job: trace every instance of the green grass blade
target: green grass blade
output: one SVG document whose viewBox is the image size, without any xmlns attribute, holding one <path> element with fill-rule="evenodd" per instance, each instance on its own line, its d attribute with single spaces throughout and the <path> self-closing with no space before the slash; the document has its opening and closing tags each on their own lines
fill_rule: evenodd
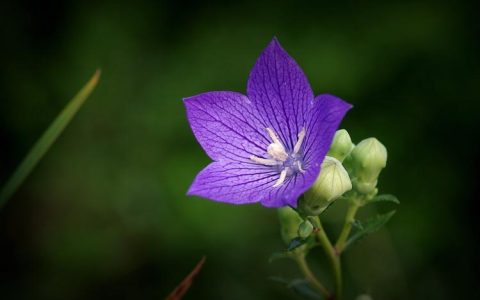
<svg viewBox="0 0 480 300">
<path fill-rule="evenodd" d="M 97 70 L 90 80 L 86 84 L 71 100 L 51 124 L 31 149 L 1 190 L 0 195 L 0 208 L 2 208 L 8 200 L 15 192 L 35 167 L 75 115 L 93 90 L 97 84 L 100 74 L 100 70 Z"/>
</svg>

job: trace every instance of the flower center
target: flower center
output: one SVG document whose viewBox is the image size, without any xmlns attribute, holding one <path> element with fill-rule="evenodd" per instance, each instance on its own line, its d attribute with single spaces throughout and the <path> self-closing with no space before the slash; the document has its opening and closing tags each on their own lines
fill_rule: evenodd
<svg viewBox="0 0 480 300">
<path fill-rule="evenodd" d="M 300 152 L 303 141 L 305 137 L 305 127 L 298 134 L 298 139 L 292 151 L 289 154 L 275 133 L 271 128 L 265 128 L 272 141 L 273 142 L 267 146 L 267 158 L 263 158 L 251 155 L 250 159 L 256 163 L 272 167 L 279 172 L 279 177 L 273 187 L 277 187 L 284 183 L 287 177 L 291 176 L 299 172 L 304 173 L 303 164 L 303 156 Z"/>
</svg>

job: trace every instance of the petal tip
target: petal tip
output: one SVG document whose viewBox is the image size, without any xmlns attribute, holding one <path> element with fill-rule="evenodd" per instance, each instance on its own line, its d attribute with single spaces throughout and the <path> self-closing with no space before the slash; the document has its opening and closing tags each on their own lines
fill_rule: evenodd
<svg viewBox="0 0 480 300">
<path fill-rule="evenodd" d="M 192 182 L 192 184 L 188 189 L 186 193 L 187 196 L 196 196 L 193 188 L 194 187 L 193 184 Z"/>
<path fill-rule="evenodd" d="M 193 101 L 197 96 L 188 96 L 190 97 L 186 97 L 182 98 L 182 101 L 185 105 L 186 104 Z"/>
<path fill-rule="evenodd" d="M 272 40 L 270 42 L 266 48 L 265 48 L 264 52 L 273 51 L 279 51 L 283 53 L 287 53 L 286 52 L 283 48 L 281 44 L 276 36 L 273 36 Z"/>
<path fill-rule="evenodd" d="M 280 43 L 277 37 L 277 36 L 274 35 L 271 41 L 270 40 L 270 44 L 279 45 L 280 45 Z"/>
<path fill-rule="evenodd" d="M 336 105 L 341 107 L 346 111 L 351 110 L 349 109 L 353 108 L 353 105 L 340 98 L 336 96 L 331 94 L 325 93 L 326 94 L 322 94 L 317 97 L 318 100 L 329 101 L 333 101 Z"/>
<path fill-rule="evenodd" d="M 193 99 L 192 98 L 194 97 L 185 97 L 187 98 L 182 98 L 183 105 L 185 106 L 187 112 L 188 114 L 189 108 L 189 107 Z"/>
</svg>

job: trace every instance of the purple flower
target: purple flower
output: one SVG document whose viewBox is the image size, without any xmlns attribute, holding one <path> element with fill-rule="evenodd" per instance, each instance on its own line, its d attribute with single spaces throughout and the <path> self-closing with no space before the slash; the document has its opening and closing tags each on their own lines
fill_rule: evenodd
<svg viewBox="0 0 480 300">
<path fill-rule="evenodd" d="M 259 202 L 266 207 L 296 206 L 298 197 L 311 186 L 319 174 L 321 164 L 329 148 L 334 134 L 346 112 L 350 109 L 351 105 L 334 96 L 326 94 L 315 97 L 303 71 L 274 38 L 259 57 L 248 78 L 247 95 L 229 91 L 209 92 L 184 99 L 188 120 L 196 138 L 213 162 L 199 173 L 190 187 L 187 195 L 196 195 L 217 201 L 235 204 L 243 204 Z"/>
</svg>

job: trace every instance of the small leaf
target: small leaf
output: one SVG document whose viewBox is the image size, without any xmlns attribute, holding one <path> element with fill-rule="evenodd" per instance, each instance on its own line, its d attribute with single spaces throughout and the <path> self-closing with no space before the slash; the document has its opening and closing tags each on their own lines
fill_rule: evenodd
<svg viewBox="0 0 480 300">
<path fill-rule="evenodd" d="M 352 226 L 360 230 L 363 230 L 363 226 L 362 222 L 356 219 L 355 219 L 352 224 Z"/>
<path fill-rule="evenodd" d="M 296 294 L 304 298 L 305 299 L 322 299 L 322 297 L 317 291 L 312 288 L 308 282 L 304 279 L 293 279 L 288 285 L 288 287 L 292 289 Z"/>
<path fill-rule="evenodd" d="M 291 255 L 287 252 L 284 251 L 280 252 L 275 252 L 271 254 L 268 260 L 269 264 L 270 263 L 276 260 L 285 258 L 289 258 L 290 256 Z"/>
<path fill-rule="evenodd" d="M 289 245 L 288 246 L 287 251 L 292 251 L 299 247 L 303 245 L 307 245 L 310 248 L 314 247 L 316 244 L 317 246 L 316 241 L 314 235 L 310 235 L 310 236 L 304 239 L 300 238 L 302 237 L 297 237 L 291 240 Z"/>
<path fill-rule="evenodd" d="M 310 237 L 305 239 L 302 239 L 301 237 L 297 237 L 293 239 L 292 239 L 289 245 L 288 246 L 287 251 L 291 251 L 294 250 L 299 247 L 305 244 L 311 240 Z"/>
<path fill-rule="evenodd" d="M 86 84 L 70 101 L 67 105 L 50 125 L 31 149 L 3 187 L 0 192 L 0 209 L 5 203 L 11 197 L 35 167 L 75 115 L 93 90 L 98 82 L 100 74 L 100 70 L 97 70 L 90 80 Z"/>
<path fill-rule="evenodd" d="M 292 239 L 289 244 L 287 250 L 287 251 L 291 251 L 297 248 L 306 243 L 306 239 L 303 239 L 299 237 L 295 237 L 297 238 Z"/>
<path fill-rule="evenodd" d="M 200 271 L 205 261 L 205 255 L 197 264 L 195 267 L 173 291 L 169 294 L 165 300 L 179 300 L 183 297 L 190 287 L 192 283 L 194 278 Z"/>
<path fill-rule="evenodd" d="M 322 299 L 322 296 L 314 289 L 310 285 L 307 280 L 303 279 L 298 279 L 300 278 L 290 280 L 280 277 L 272 276 L 267 279 L 282 284 L 291 289 L 298 295 L 305 299 L 310 299 L 308 300 L 316 299 L 314 300 Z"/>
<path fill-rule="evenodd" d="M 369 201 L 368 202 L 368 203 L 383 202 L 391 202 L 396 204 L 400 204 L 400 202 L 396 196 L 389 194 L 381 194 L 383 195 L 378 195 Z"/>
<path fill-rule="evenodd" d="M 360 240 L 368 235 L 377 231 L 389 221 L 391 217 L 395 214 L 395 210 L 390 212 L 382 215 L 378 215 L 363 222 L 359 222 L 360 225 L 355 226 L 360 229 L 353 233 L 351 237 L 346 241 L 344 249 L 346 249 L 354 243 Z"/>
</svg>

